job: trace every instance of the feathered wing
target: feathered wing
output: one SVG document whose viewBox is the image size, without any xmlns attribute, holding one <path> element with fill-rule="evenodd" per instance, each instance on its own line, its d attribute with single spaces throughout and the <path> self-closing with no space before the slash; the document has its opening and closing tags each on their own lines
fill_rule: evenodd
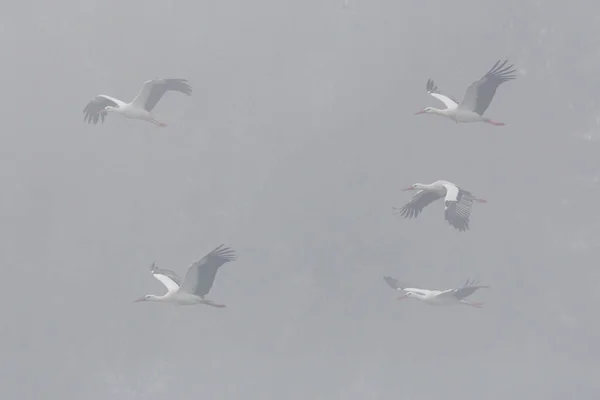
<svg viewBox="0 0 600 400">
<path fill-rule="evenodd" d="M 475 198 L 475 196 L 469 192 L 461 189 L 459 190 L 455 201 L 447 200 L 445 202 L 445 218 L 450 225 L 462 232 L 469 229 L 470 217 L 471 208 Z"/>
<path fill-rule="evenodd" d="M 158 79 L 146 81 L 138 94 L 132 104 L 137 107 L 143 108 L 149 112 L 153 111 L 152 110 L 165 93 L 169 91 L 177 91 L 185 94 L 189 96 L 192 92 L 192 87 L 188 84 L 186 79 Z"/>
<path fill-rule="evenodd" d="M 483 285 L 478 285 L 479 281 L 471 281 L 467 280 L 467 281 L 463 287 L 454 289 L 450 289 L 442 292 L 439 296 L 455 296 L 459 301 L 473 294 L 477 290 L 483 288 L 488 288 L 491 286 Z"/>
<path fill-rule="evenodd" d="M 104 110 L 106 106 L 119 107 L 120 105 L 116 100 L 104 95 L 98 95 L 92 100 L 87 104 L 83 110 L 84 116 L 84 121 L 90 123 L 97 124 L 100 119 L 103 124 L 107 114 Z"/>
<path fill-rule="evenodd" d="M 397 213 L 405 218 L 416 218 L 422 211 L 425 207 L 441 197 L 440 195 L 434 192 L 419 190 L 415 194 L 411 199 L 412 200 L 401 208 L 393 208 Z"/>
<path fill-rule="evenodd" d="M 190 266 L 180 289 L 186 292 L 195 294 L 202 297 L 209 293 L 212 287 L 219 268 L 227 262 L 235 261 L 237 258 L 234 250 L 222 244 L 216 248 L 200 260 L 194 263 Z"/>
<path fill-rule="evenodd" d="M 407 284 L 409 283 L 399 281 L 396 279 L 392 277 L 388 276 L 384 276 L 383 278 L 384 280 L 392 289 L 397 290 L 403 290 L 411 285 Z"/>
<path fill-rule="evenodd" d="M 157 267 L 155 263 L 153 263 L 150 268 L 151 272 L 155 278 L 165 285 L 169 292 L 177 291 L 181 285 L 181 280 L 175 272 L 165 269 L 161 269 Z"/>
<path fill-rule="evenodd" d="M 473 111 L 482 116 L 489 106 L 494 96 L 498 86 L 502 83 L 509 80 L 515 79 L 517 75 L 513 64 L 506 66 L 507 60 L 503 62 L 499 60 L 494 65 L 483 77 L 478 80 L 471 83 L 467 89 L 464 97 L 459 107 L 464 107 Z"/>
<path fill-rule="evenodd" d="M 427 92 L 432 96 L 444 103 L 448 109 L 453 109 L 457 107 L 459 103 L 457 100 L 447 95 L 440 92 L 435 82 L 430 78 L 427 83 L 426 88 Z"/>
</svg>

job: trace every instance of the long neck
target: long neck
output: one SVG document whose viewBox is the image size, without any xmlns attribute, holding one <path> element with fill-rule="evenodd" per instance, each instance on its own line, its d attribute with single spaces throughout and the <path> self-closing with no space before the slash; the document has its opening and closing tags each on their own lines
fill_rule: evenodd
<svg viewBox="0 0 600 400">
<path fill-rule="evenodd" d="M 439 109 L 431 107 L 429 111 L 429 113 L 441 116 L 448 116 L 448 109 Z"/>
<path fill-rule="evenodd" d="M 417 184 L 416 187 L 416 189 L 421 190 L 430 191 L 438 189 L 432 184 Z"/>
</svg>

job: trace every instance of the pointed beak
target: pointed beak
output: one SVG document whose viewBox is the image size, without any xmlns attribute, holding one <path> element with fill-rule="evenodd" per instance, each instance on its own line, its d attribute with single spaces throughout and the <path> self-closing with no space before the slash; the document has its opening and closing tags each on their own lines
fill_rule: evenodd
<svg viewBox="0 0 600 400">
<path fill-rule="evenodd" d="M 415 115 L 424 114 L 425 114 L 425 111 L 423 110 L 421 110 L 417 112 L 416 111 Z"/>
<path fill-rule="evenodd" d="M 138 299 L 133 301 L 134 302 L 139 302 L 146 301 L 145 297 L 142 297 Z"/>
<path fill-rule="evenodd" d="M 408 191 L 415 190 L 412 186 L 410 187 L 406 187 L 408 188 L 401 189 L 401 191 Z"/>
<path fill-rule="evenodd" d="M 405 295 L 398 297 L 397 300 L 403 300 L 409 297 Z"/>
</svg>

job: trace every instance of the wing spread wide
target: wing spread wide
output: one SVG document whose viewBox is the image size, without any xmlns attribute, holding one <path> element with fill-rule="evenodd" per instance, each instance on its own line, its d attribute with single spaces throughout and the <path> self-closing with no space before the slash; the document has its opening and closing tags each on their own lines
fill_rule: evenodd
<svg viewBox="0 0 600 400">
<path fill-rule="evenodd" d="M 463 287 L 454 289 L 450 289 L 443 292 L 439 295 L 446 296 L 453 296 L 460 300 L 469 296 L 473 294 L 477 290 L 483 288 L 490 288 L 486 285 L 478 285 L 479 281 L 471 281 L 467 280 L 467 281 Z"/>
<path fill-rule="evenodd" d="M 429 79 L 426 86 L 427 92 L 432 96 L 436 98 L 445 104 L 448 109 L 453 109 L 457 107 L 459 103 L 457 100 L 447 95 L 440 92 L 435 82 L 431 79 Z"/>
<path fill-rule="evenodd" d="M 449 223 L 452 226 L 462 232 L 469 229 L 470 217 L 471 208 L 475 197 L 470 192 L 460 189 L 456 197 L 456 201 L 448 200 L 445 201 L 445 218 Z"/>
<path fill-rule="evenodd" d="M 102 95 L 97 96 L 87 104 L 83 110 L 84 116 L 84 121 L 90 123 L 97 124 L 100 120 L 103 124 L 107 114 L 104 110 L 106 106 L 119 107 L 119 104 L 114 100 L 109 97 Z"/>
<path fill-rule="evenodd" d="M 411 201 L 401 208 L 399 209 L 394 207 L 395 212 L 405 218 L 416 218 L 422 211 L 425 207 L 441 197 L 438 193 L 429 191 L 420 190 L 412 197 Z"/>
<path fill-rule="evenodd" d="M 384 276 L 383 278 L 384 280 L 392 289 L 397 290 L 403 290 L 408 287 L 410 286 L 407 282 L 402 282 L 390 276 Z"/>
<path fill-rule="evenodd" d="M 224 247 L 224 245 L 220 245 L 200 260 L 194 263 L 190 266 L 180 289 L 186 292 L 195 294 L 202 297 L 209 293 L 212 287 L 219 268 L 224 264 L 231 261 L 235 261 L 237 258 L 234 250 L 228 247 Z"/>
<path fill-rule="evenodd" d="M 152 275 L 158 280 L 167 288 L 168 292 L 173 292 L 178 291 L 180 287 L 181 281 L 175 272 L 168 270 L 164 269 L 160 269 L 156 267 L 155 263 L 153 263 L 150 268 Z"/>
<path fill-rule="evenodd" d="M 499 60 L 494 65 L 483 77 L 469 85 L 466 92 L 463 100 L 459 107 L 466 108 L 475 112 L 482 116 L 489 106 L 499 85 L 504 82 L 516 78 L 515 70 L 512 64 L 507 66 L 507 59 L 503 63 Z"/>
<path fill-rule="evenodd" d="M 132 103 L 137 107 L 143 108 L 149 112 L 153 111 L 152 110 L 166 92 L 171 91 L 175 91 L 183 93 L 189 96 L 192 92 L 192 87 L 188 84 L 186 79 L 157 79 L 146 81 L 138 94 Z"/>
</svg>

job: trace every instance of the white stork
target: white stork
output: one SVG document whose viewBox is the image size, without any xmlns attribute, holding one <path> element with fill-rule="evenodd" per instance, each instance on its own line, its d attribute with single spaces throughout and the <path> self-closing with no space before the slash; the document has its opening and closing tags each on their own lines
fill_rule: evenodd
<svg viewBox="0 0 600 400">
<path fill-rule="evenodd" d="M 421 300 L 430 305 L 468 305 L 473 307 L 482 308 L 483 303 L 469 302 L 463 299 L 474 293 L 477 289 L 484 288 L 489 288 L 489 286 L 478 285 L 478 281 L 467 281 L 463 287 L 444 290 L 429 290 L 410 287 L 411 285 L 401 282 L 396 279 L 389 276 L 384 276 L 385 282 L 393 289 L 405 293 L 397 299 L 399 300 L 412 299 Z"/>
<path fill-rule="evenodd" d="M 428 93 L 432 96 L 443 102 L 447 108 L 445 109 L 438 109 L 431 107 L 427 107 L 415 114 L 434 114 L 443 116 L 453 120 L 457 123 L 480 122 L 480 121 L 499 126 L 505 125 L 504 123 L 494 121 L 482 116 L 490 104 L 495 94 L 497 87 L 502 83 L 516 78 L 514 65 L 505 66 L 508 60 L 503 61 L 505 62 L 497 61 L 494 65 L 483 77 L 469 85 L 463 99 L 460 103 L 456 100 L 439 92 L 437 86 L 433 80 L 429 79 L 426 86 Z"/>
<path fill-rule="evenodd" d="M 136 97 L 132 102 L 126 103 L 118 99 L 105 95 L 99 95 L 89 102 L 83 110 L 85 122 L 97 124 L 101 120 L 102 124 L 108 112 L 114 112 L 131 119 L 138 119 L 147 121 L 162 127 L 166 126 L 165 123 L 157 121 L 153 116 L 151 112 L 155 106 L 166 92 L 171 91 L 177 91 L 191 96 L 192 89 L 185 79 L 157 79 L 146 81 Z"/>
<path fill-rule="evenodd" d="M 201 259 L 190 266 L 183 281 L 172 271 L 164 269 L 160 269 L 153 263 L 151 267 L 151 272 L 154 277 L 166 286 L 168 291 L 165 295 L 159 296 L 149 294 L 133 302 L 150 301 L 155 301 L 183 305 L 203 304 L 221 308 L 226 307 L 225 305 L 212 302 L 204 297 L 209 292 L 213 285 L 218 269 L 227 262 L 236 261 L 236 255 L 233 249 L 220 245 Z"/>
<path fill-rule="evenodd" d="M 429 184 L 416 183 L 402 190 L 407 191 L 417 190 L 410 201 L 401 208 L 393 208 L 397 213 L 405 218 L 416 218 L 426 206 L 438 199 L 444 198 L 445 204 L 445 218 L 449 224 L 460 231 L 465 231 L 469 229 L 470 215 L 472 205 L 474 201 L 485 203 L 488 201 L 477 197 L 470 192 L 460 188 L 452 182 L 441 180 Z"/>
</svg>

